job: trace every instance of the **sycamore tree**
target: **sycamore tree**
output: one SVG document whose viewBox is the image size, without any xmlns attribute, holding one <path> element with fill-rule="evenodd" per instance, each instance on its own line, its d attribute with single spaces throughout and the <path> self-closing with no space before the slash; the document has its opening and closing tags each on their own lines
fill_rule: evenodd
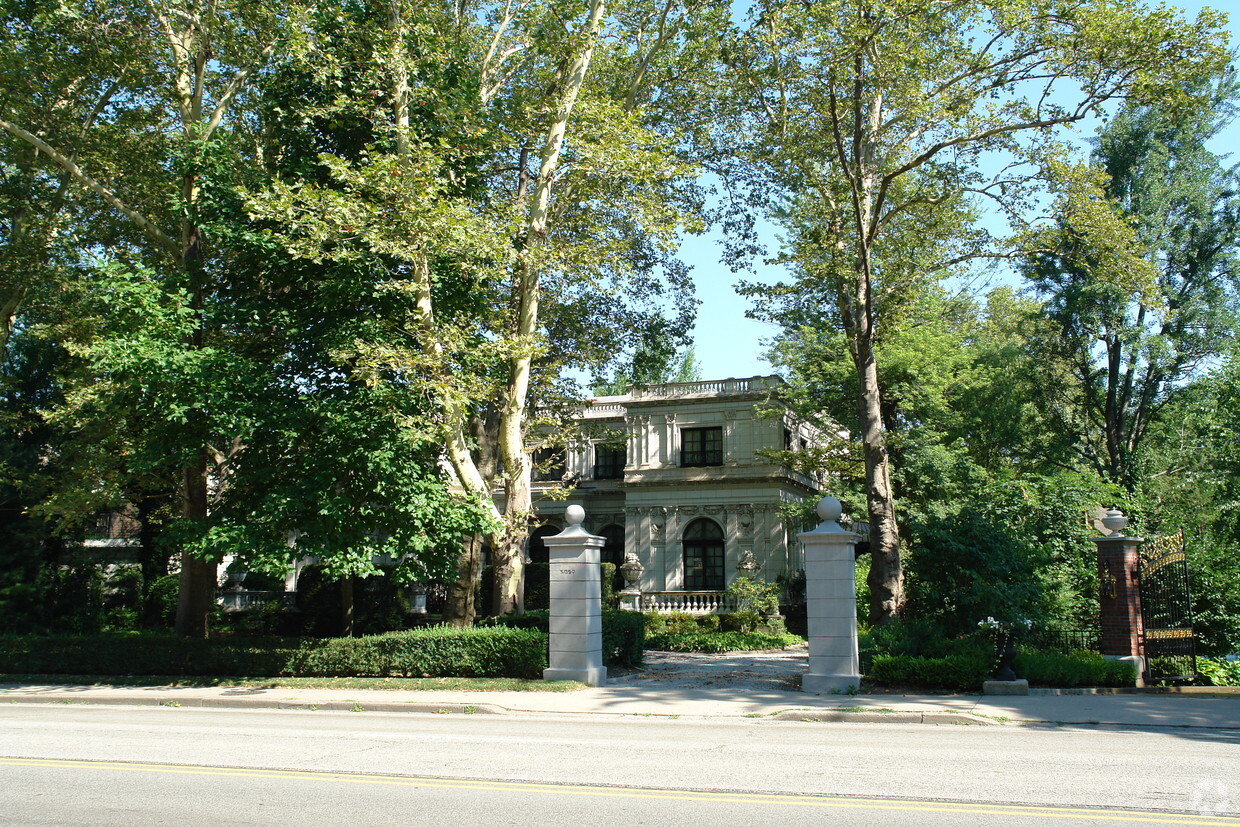
<svg viewBox="0 0 1240 827">
<path fill-rule="evenodd" d="M 989 203 L 1018 220 L 1031 204 L 1031 172 L 1021 165 L 1052 132 L 1097 114 L 1108 101 L 1172 99 L 1191 107 L 1185 88 L 1226 61 L 1221 15 L 1206 10 L 1193 22 L 1170 10 L 1131 0 L 1119 2 L 1044 0 L 893 0 L 836 0 L 807 4 L 769 0 L 755 5 L 745 26 L 728 45 L 730 115 L 721 121 L 742 162 L 723 169 L 738 188 L 749 182 L 752 202 L 788 226 L 796 251 L 789 260 L 797 282 L 819 295 L 822 322 L 842 329 L 857 378 L 857 412 L 866 470 L 866 497 L 871 526 L 870 619 L 878 623 L 896 617 L 904 600 L 897 523 L 874 343 L 886 323 L 884 306 L 963 261 L 1004 251 L 987 232 L 958 218 Z"/>
<path fill-rule="evenodd" d="M 45 4 L 3 34 L 22 48 L 16 54 L 31 51 L 29 43 L 42 42 L 55 73 L 32 81 L 51 81 L 37 96 L 4 95 L 0 126 L 10 142 L 24 147 L 46 178 L 57 181 L 52 206 L 66 196 L 96 212 L 100 221 L 76 225 L 75 251 L 87 269 L 99 260 L 128 261 L 133 272 L 151 273 L 164 292 L 166 302 L 179 303 L 183 296 L 192 323 L 185 330 L 177 365 L 197 372 L 196 356 L 206 348 L 204 314 L 214 279 L 207 267 L 210 241 L 204 237 L 199 211 L 204 172 L 235 167 L 239 158 L 224 159 L 236 113 L 253 77 L 295 29 L 295 5 L 149 1 L 118 4 L 73 3 Z M 201 524 L 208 517 L 210 479 L 228 459 L 229 445 L 219 443 L 206 405 L 190 402 L 181 407 L 157 412 L 175 426 L 184 522 Z M 181 635 L 206 636 L 218 562 L 214 555 L 198 556 L 187 546 L 181 553 L 181 597 L 176 624 Z M 27 269 L 16 287 L 30 286 L 33 277 Z M 76 39 L 55 36 L 62 27 L 77 33 Z"/>
<path fill-rule="evenodd" d="M 318 171 L 281 178 L 250 196 L 250 212 L 294 257 L 312 262 L 372 261 L 384 275 L 379 288 L 404 303 L 385 323 L 397 336 L 354 342 L 358 374 L 405 376 L 425 388 L 446 462 L 460 487 L 488 505 L 498 527 L 489 535 L 496 566 L 496 605 L 501 613 L 519 611 L 524 544 L 533 508 L 531 496 L 532 453 L 547 442 L 554 402 L 571 398 L 556 382 L 565 365 L 599 369 L 622 349 L 622 336 L 662 313 L 670 298 L 676 316 L 690 312 L 685 269 L 674 258 L 676 230 L 694 220 L 693 167 L 683 159 L 676 138 L 680 126 L 663 103 L 678 96 L 686 78 L 710 65 L 701 45 L 723 14 L 719 4 L 641 3 L 610 13 L 604 2 L 554 3 L 527 1 L 472 6 L 389 4 L 382 19 L 369 19 L 364 72 L 372 104 L 362 118 L 373 139 L 353 157 L 329 149 L 318 154 Z M 457 592 L 469 603 L 481 543 L 473 542 L 462 563 Z M 493 477 L 504 490 L 500 506 L 491 503 Z M 473 607 L 453 609 L 467 623 Z"/>
</svg>

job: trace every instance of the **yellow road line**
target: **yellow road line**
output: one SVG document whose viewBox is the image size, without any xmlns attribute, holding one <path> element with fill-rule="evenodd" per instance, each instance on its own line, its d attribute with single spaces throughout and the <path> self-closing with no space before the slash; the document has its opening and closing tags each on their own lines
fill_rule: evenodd
<svg viewBox="0 0 1240 827">
<path fill-rule="evenodd" d="M 770 793 L 737 793 L 499 781 L 304 771 L 254 769 L 167 764 L 45 759 L 0 758 L 0 766 L 117 771 L 185 775 L 305 781 L 332 781 L 355 784 L 518 792 L 629 799 L 694 801 L 736 804 L 758 804 L 845 809 L 956 813 L 977 815 L 1018 816 L 1082 820 L 1194 825 L 1198 827 L 1240 827 L 1240 818 L 1217 815 L 1202 815 L 1030 805 L 981 804 L 909 799 L 858 798 Z"/>
</svg>

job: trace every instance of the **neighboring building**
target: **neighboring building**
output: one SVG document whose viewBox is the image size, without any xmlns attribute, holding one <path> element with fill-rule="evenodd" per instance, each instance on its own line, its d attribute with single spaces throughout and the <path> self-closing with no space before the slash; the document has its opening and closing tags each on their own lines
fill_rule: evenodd
<svg viewBox="0 0 1240 827">
<path fill-rule="evenodd" d="M 605 538 L 603 561 L 621 564 L 627 551 L 635 553 L 644 570 L 640 584 L 643 592 L 720 591 L 736 576 L 738 564 L 751 552 L 767 581 L 803 569 L 802 553 L 793 535 L 801 526 L 787 526 L 780 506 L 817 497 L 818 481 L 758 455 L 760 449 L 802 448 L 830 437 L 781 407 L 772 396 L 784 383 L 777 376 L 645 386 L 624 395 L 594 398 L 582 413 L 580 438 L 557 457 L 544 452 L 534 486 L 536 515 L 544 524 L 531 535 L 530 556 L 533 561 L 546 561 L 546 550 L 540 538 L 559 532 L 568 503 L 582 504 L 587 514 L 586 529 Z M 539 495 L 566 484 L 573 488 L 566 500 Z"/>
</svg>

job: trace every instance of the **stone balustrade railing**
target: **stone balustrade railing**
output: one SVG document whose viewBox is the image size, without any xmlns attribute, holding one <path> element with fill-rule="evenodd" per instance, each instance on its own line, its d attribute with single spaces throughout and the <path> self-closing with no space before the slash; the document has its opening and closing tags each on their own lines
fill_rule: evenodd
<svg viewBox="0 0 1240 827">
<path fill-rule="evenodd" d="M 257 608 L 271 601 L 275 594 L 269 591 L 229 589 L 219 592 L 218 599 L 224 612 L 241 612 Z"/>
<path fill-rule="evenodd" d="M 739 610 L 737 599 L 721 592 L 692 591 L 643 592 L 640 596 L 639 611 L 663 614 L 677 612 L 695 615 L 718 614 L 728 614 Z"/>
<path fill-rule="evenodd" d="M 734 379 L 680 383 L 670 383 L 633 388 L 631 392 L 633 398 L 637 399 L 649 397 L 666 397 L 709 393 L 719 395 L 751 393 L 757 391 L 771 389 L 778 386 L 779 380 L 772 377 L 756 377 L 744 379 Z"/>
</svg>

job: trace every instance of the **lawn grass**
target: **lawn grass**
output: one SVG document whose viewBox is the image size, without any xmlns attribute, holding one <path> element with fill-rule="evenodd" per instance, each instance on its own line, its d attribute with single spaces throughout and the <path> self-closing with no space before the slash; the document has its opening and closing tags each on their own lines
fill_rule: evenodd
<svg viewBox="0 0 1240 827">
<path fill-rule="evenodd" d="M 531 692 L 570 692 L 585 688 L 585 684 L 574 681 L 548 681 L 514 678 L 445 678 L 291 677 L 209 677 L 112 675 L 0 674 L 0 684 L 40 684 L 106 686 L 145 686 L 340 689 L 478 692 L 510 691 Z"/>
</svg>

